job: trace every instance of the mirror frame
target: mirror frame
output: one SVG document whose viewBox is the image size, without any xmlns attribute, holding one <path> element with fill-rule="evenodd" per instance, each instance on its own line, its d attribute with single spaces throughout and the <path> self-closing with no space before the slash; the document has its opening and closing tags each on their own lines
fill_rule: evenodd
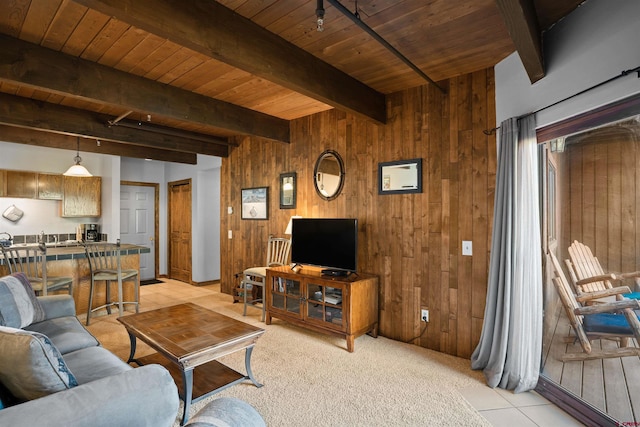
<svg viewBox="0 0 640 427">
<path fill-rule="evenodd" d="M 316 162 L 314 170 L 313 181 L 314 187 L 318 195 L 324 200 L 329 201 L 333 200 L 339 196 L 344 186 L 345 176 L 345 170 L 344 163 L 340 155 L 336 151 L 332 150 L 326 150 L 320 154 Z M 324 195 L 318 187 L 317 180 L 319 168 L 323 160 L 329 156 L 333 156 L 337 160 L 339 167 L 339 182 L 338 187 L 333 195 L 329 196 Z"/>
<path fill-rule="evenodd" d="M 378 195 L 391 194 L 422 193 L 422 160 L 420 157 L 415 159 L 387 162 L 378 163 Z M 414 166 L 415 175 L 413 178 L 415 181 L 415 185 L 393 189 L 390 188 L 390 182 L 385 182 L 385 168 L 396 167 L 399 166 Z"/>
</svg>

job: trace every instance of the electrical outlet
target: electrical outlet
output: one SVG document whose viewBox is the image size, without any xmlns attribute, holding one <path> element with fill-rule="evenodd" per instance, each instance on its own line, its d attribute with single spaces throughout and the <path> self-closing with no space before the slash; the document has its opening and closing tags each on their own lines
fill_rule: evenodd
<svg viewBox="0 0 640 427">
<path fill-rule="evenodd" d="M 429 322 L 429 310 L 427 309 L 422 309 L 421 312 L 421 321 L 428 322 Z"/>
</svg>

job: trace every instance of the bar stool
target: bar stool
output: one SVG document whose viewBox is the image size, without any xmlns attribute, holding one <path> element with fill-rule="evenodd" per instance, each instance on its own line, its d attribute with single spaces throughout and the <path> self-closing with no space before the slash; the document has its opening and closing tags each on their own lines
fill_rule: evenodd
<svg viewBox="0 0 640 427">
<path fill-rule="evenodd" d="M 31 245 L 7 247 L 1 246 L 2 253 L 10 274 L 20 272 L 26 275 L 37 295 L 45 296 L 50 292 L 61 290 L 66 290 L 71 296 L 73 293 L 73 278 L 62 276 L 50 276 L 47 274 L 46 247 L 44 244 L 38 245 L 34 244 Z"/>
<path fill-rule="evenodd" d="M 118 239 L 117 243 L 85 243 L 84 245 L 87 259 L 89 263 L 90 273 L 90 282 L 89 301 L 87 313 L 86 324 L 88 326 L 90 322 L 91 314 L 99 309 L 106 308 L 108 314 L 111 314 L 111 306 L 117 305 L 119 309 L 119 316 L 123 316 L 123 304 L 134 304 L 137 314 L 139 311 L 139 287 L 138 270 L 134 269 L 122 269 L 121 262 L 121 251 L 120 240 Z M 104 281 L 106 285 L 106 301 L 103 305 L 93 308 L 93 301 L 95 286 L 96 282 L 100 282 Z M 122 283 L 128 281 L 134 282 L 134 287 L 135 301 L 123 301 L 123 288 Z M 117 281 L 118 287 L 118 297 L 117 301 L 111 301 L 111 281 Z"/>
</svg>

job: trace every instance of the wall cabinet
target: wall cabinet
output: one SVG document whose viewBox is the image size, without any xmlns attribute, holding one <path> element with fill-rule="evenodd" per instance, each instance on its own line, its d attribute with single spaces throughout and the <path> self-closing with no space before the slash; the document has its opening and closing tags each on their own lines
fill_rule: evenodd
<svg viewBox="0 0 640 427">
<path fill-rule="evenodd" d="M 266 324 L 271 324 L 272 318 L 278 318 L 303 327 L 323 333 L 345 337 L 348 351 L 354 352 L 354 339 L 366 332 L 377 338 L 378 328 L 378 276 L 365 274 L 351 275 L 347 277 L 333 277 L 321 275 L 320 271 L 308 268 L 295 272 L 288 266 L 267 269 L 266 293 Z"/>
<path fill-rule="evenodd" d="M 52 174 L 38 173 L 37 178 L 37 198 L 45 200 L 63 200 L 63 181 L 62 179 L 63 175 L 59 174 Z"/>
<path fill-rule="evenodd" d="M 101 214 L 101 177 L 75 177 L 63 176 L 63 199 L 61 205 L 61 217 L 99 217 Z"/>
<path fill-rule="evenodd" d="M 37 174 L 34 172 L 10 170 L 6 170 L 6 197 L 25 198 L 31 198 L 35 199 L 37 195 Z"/>
</svg>

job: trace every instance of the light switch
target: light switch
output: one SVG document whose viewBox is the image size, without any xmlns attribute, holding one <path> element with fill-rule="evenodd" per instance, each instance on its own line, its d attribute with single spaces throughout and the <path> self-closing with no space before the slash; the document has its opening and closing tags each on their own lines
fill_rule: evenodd
<svg viewBox="0 0 640 427">
<path fill-rule="evenodd" d="M 228 239 L 232 239 L 232 230 L 228 230 Z"/>
<path fill-rule="evenodd" d="M 472 241 L 462 241 L 462 255 L 465 256 L 472 256 Z"/>
<path fill-rule="evenodd" d="M 233 214 L 233 210 L 232 206 L 228 206 L 228 213 L 229 215 Z"/>
</svg>

